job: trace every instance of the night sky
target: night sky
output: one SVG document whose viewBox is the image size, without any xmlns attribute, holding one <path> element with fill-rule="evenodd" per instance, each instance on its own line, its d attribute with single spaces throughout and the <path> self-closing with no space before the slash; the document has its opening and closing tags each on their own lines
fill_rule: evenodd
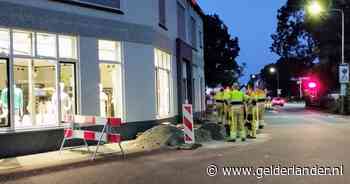
<svg viewBox="0 0 350 184">
<path fill-rule="evenodd" d="M 278 57 L 273 53 L 271 53 L 269 48 L 272 42 L 270 35 L 275 32 L 277 24 L 277 11 L 281 6 L 285 4 L 286 0 L 197 0 L 201 7 L 207 14 L 211 14 L 215 13 L 219 15 L 222 20 L 228 25 L 231 35 L 239 37 L 241 50 L 238 60 L 239 63 L 246 62 L 247 66 L 244 77 L 241 80 L 241 82 L 248 82 L 250 74 L 259 73 L 263 66 L 276 61 Z"/>
</svg>

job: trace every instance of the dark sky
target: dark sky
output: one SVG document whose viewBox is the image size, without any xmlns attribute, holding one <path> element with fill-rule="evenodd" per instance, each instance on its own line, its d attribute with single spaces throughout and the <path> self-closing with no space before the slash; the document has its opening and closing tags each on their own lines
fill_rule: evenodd
<svg viewBox="0 0 350 184">
<path fill-rule="evenodd" d="M 277 11 L 281 6 L 285 4 L 286 0 L 197 0 L 201 7 L 208 14 L 217 13 L 229 28 L 231 35 L 239 37 L 241 50 L 238 60 L 239 63 L 246 62 L 247 64 L 247 68 L 245 72 L 245 76 L 241 79 L 241 82 L 247 82 L 251 73 L 259 73 L 260 69 L 265 65 L 276 61 L 277 57 L 275 54 L 271 53 L 269 48 L 272 42 L 270 35 L 275 32 L 277 24 L 277 18 L 276 20 Z"/>
</svg>

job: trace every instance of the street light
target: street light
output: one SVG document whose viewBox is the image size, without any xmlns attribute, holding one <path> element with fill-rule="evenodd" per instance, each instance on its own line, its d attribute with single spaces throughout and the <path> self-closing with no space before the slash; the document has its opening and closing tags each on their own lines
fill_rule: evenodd
<svg viewBox="0 0 350 184">
<path fill-rule="evenodd" d="M 345 43 L 344 45 L 345 39 L 345 14 L 343 9 L 333 9 L 335 8 L 328 10 L 331 11 L 336 12 L 341 14 L 342 20 L 342 38 L 341 42 L 342 48 L 342 52 L 341 63 L 344 64 L 345 62 Z M 323 9 L 319 2 L 315 0 L 313 0 L 308 6 L 307 8 L 309 13 L 313 15 L 318 15 L 322 13 L 323 11 Z M 341 99 L 341 113 L 344 113 L 344 97 L 342 94 Z M 342 82 L 341 86 L 342 90 L 346 88 L 346 84 Z"/>
<path fill-rule="evenodd" d="M 280 94 L 280 84 L 279 80 L 280 82 L 279 76 L 279 72 L 275 67 L 271 67 L 270 69 L 270 73 L 273 74 L 277 73 L 276 74 L 277 80 L 277 95 L 279 98 Z"/>
<path fill-rule="evenodd" d="M 322 11 L 323 13 L 323 9 L 321 5 L 316 1 L 312 1 L 308 6 L 308 9 L 307 9 L 310 14 L 313 15 L 317 15 L 321 14 Z"/>
</svg>

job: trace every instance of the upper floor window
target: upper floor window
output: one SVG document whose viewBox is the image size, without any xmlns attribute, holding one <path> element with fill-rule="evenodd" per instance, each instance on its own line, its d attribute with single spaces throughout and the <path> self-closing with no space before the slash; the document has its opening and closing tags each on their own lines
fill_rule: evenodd
<svg viewBox="0 0 350 184">
<path fill-rule="evenodd" d="M 159 0 L 159 25 L 163 27 L 166 27 L 166 0 Z"/>
<path fill-rule="evenodd" d="M 185 9 L 178 1 L 177 6 L 177 17 L 178 15 L 177 19 L 178 31 L 178 36 L 181 40 L 185 41 L 186 39 L 186 28 L 185 24 L 186 26 L 185 15 Z"/>
<path fill-rule="evenodd" d="M 199 44 L 200 48 L 203 48 L 203 35 L 202 31 L 199 31 Z"/>
<path fill-rule="evenodd" d="M 190 24 L 191 28 L 191 34 L 190 32 L 191 36 L 191 41 L 190 39 L 192 46 L 192 47 L 197 48 L 197 37 L 196 33 L 197 33 L 196 21 L 193 16 L 192 18 L 191 16 L 191 23 L 190 21 L 191 26 Z"/>
<path fill-rule="evenodd" d="M 120 14 L 125 14 L 120 10 L 121 8 L 121 0 L 55 0 L 57 1 L 61 1 L 59 2 L 71 4 L 84 7 L 96 9 L 105 11 L 109 11 L 114 12 Z"/>
</svg>

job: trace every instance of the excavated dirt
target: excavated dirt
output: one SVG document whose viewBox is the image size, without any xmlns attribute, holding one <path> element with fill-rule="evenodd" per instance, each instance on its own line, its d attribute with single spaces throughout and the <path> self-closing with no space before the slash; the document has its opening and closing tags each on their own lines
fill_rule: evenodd
<svg viewBox="0 0 350 184">
<path fill-rule="evenodd" d="M 162 148 L 169 148 L 180 147 L 184 145 L 182 126 L 180 125 L 177 126 L 169 124 L 163 124 L 154 127 L 139 135 L 135 141 L 134 140 L 131 146 L 139 150 L 152 150 Z M 226 134 L 224 126 L 213 123 L 206 123 L 202 125 L 196 126 L 195 131 L 195 139 L 196 143 L 200 143 L 207 142 L 214 140 L 224 140 Z"/>
</svg>

